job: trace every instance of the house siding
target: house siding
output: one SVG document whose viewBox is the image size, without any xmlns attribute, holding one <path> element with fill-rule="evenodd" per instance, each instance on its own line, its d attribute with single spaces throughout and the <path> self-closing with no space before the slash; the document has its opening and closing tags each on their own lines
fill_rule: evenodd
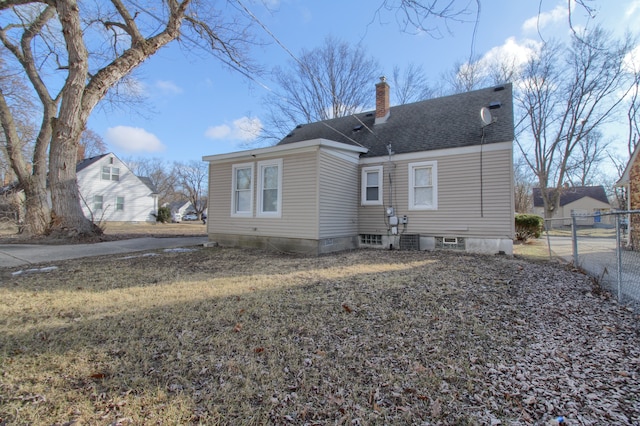
<svg viewBox="0 0 640 426">
<path fill-rule="evenodd" d="M 358 217 L 359 187 L 355 184 L 358 180 L 359 167 L 356 162 L 341 158 L 326 150 L 321 150 L 319 157 L 319 180 L 320 184 L 319 191 L 319 238 L 356 237 L 358 230 Z"/>
<path fill-rule="evenodd" d="M 77 175 L 78 186 L 82 199 L 82 209 L 86 217 L 97 223 L 102 221 L 117 222 L 134 222 L 155 221 L 153 214 L 157 212 L 156 198 L 149 187 L 130 171 L 128 167 L 115 156 L 106 156 L 101 160 L 82 170 Z M 102 166 L 119 167 L 120 175 L 118 181 L 102 180 Z M 103 209 L 94 211 L 94 195 L 103 195 Z M 124 197 L 124 210 L 116 212 L 116 197 Z M 114 160 L 113 164 L 109 163 L 110 157 Z"/>
<path fill-rule="evenodd" d="M 577 214 L 583 213 L 588 215 L 594 215 L 598 211 L 609 211 L 611 207 L 609 204 L 594 199 L 590 197 L 584 197 L 580 199 L 561 207 L 560 212 L 561 216 L 559 217 L 571 218 L 573 211 Z M 577 218 L 577 225 L 593 225 L 595 221 L 593 216 L 590 216 L 586 218 Z M 600 217 L 602 223 L 612 223 L 611 221 L 612 217 L 608 216 Z M 571 225 L 572 221 L 573 220 L 569 219 L 564 221 L 564 225 Z"/>
<path fill-rule="evenodd" d="M 387 226 L 384 221 L 385 207 L 389 205 L 391 197 L 396 216 L 408 216 L 408 222 L 405 232 L 402 224 L 398 229 L 407 233 L 432 236 L 471 237 L 484 237 L 512 239 L 514 235 L 512 149 L 508 148 L 482 153 L 482 179 L 483 185 L 482 201 L 480 194 L 480 151 L 468 153 L 421 153 L 413 158 L 389 162 L 387 158 L 380 158 L 379 164 L 384 166 L 384 206 L 359 206 L 359 234 L 387 234 Z M 408 209 L 409 199 L 409 164 L 423 161 L 437 161 L 437 210 L 416 211 Z M 390 171 L 393 185 L 388 182 Z M 367 166 L 376 165 L 368 162 Z"/>
<path fill-rule="evenodd" d="M 317 151 L 289 155 L 284 155 L 270 158 L 282 158 L 282 194 L 281 217 L 277 218 L 256 217 L 257 207 L 257 194 L 258 186 L 256 168 L 257 162 L 267 159 L 262 158 L 251 161 L 254 165 L 253 198 L 253 210 L 250 217 L 231 217 L 232 164 L 251 162 L 244 160 L 232 161 L 221 163 L 209 163 L 209 198 L 207 226 L 208 233 L 213 240 L 221 240 L 224 235 L 238 235 L 242 236 L 311 239 L 318 239 L 317 159 Z"/>
</svg>

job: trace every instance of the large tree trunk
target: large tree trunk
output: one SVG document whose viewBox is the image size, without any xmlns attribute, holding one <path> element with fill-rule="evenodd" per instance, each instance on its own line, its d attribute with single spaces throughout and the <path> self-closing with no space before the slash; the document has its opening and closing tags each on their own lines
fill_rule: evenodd
<svg viewBox="0 0 640 426">
<path fill-rule="evenodd" d="M 25 196 L 25 206 L 24 231 L 29 235 L 41 235 L 47 232 L 49 228 L 50 209 L 47 199 L 47 194 L 43 183 L 42 186 L 33 179 L 30 179 L 22 184 Z"/>
<path fill-rule="evenodd" d="M 98 227 L 85 217 L 81 207 L 80 197 L 76 176 L 76 166 L 79 141 L 85 122 L 81 120 L 82 108 L 82 100 L 88 75 L 88 53 L 84 44 L 78 8 L 78 4 L 72 0 L 67 1 L 59 0 L 56 5 L 68 52 L 69 72 L 62 93 L 59 114 L 54 124 L 49 154 L 49 176 L 52 206 L 51 218 L 51 231 L 74 235 L 90 235 L 100 232 Z"/>
</svg>

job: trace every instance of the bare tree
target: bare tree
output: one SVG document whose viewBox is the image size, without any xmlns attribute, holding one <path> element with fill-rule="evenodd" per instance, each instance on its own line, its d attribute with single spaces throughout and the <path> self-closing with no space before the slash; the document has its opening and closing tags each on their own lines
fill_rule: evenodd
<svg viewBox="0 0 640 426">
<path fill-rule="evenodd" d="M 101 136 L 97 134 L 97 133 L 90 129 L 85 129 L 82 133 L 78 146 L 78 153 L 77 158 L 80 159 L 93 157 L 101 154 L 105 153 L 107 148 L 105 143 Z"/>
<path fill-rule="evenodd" d="M 138 176 L 148 177 L 151 181 L 158 192 L 158 203 L 160 206 L 185 198 L 176 190 L 177 176 L 172 171 L 170 166 L 166 162 L 161 159 L 157 158 L 132 158 L 123 160 L 132 171 Z"/>
<path fill-rule="evenodd" d="M 518 213 L 529 213 L 532 209 L 533 205 L 532 194 L 532 190 L 535 180 L 531 173 L 531 172 L 523 158 L 521 157 L 514 162 L 514 193 L 515 211 Z"/>
<path fill-rule="evenodd" d="M 247 26 L 240 23 L 251 21 L 232 6 L 221 12 L 208 3 L 189 0 L 167 0 L 163 2 L 115 0 L 106 1 L 42 0 L 11 0 L 0 3 L 0 40 L 12 57 L 13 65 L 21 68 L 39 102 L 41 120 L 30 163 L 22 154 L 12 102 L 4 85 L 0 89 L 0 120 L 5 134 L 7 153 L 13 169 L 25 190 L 29 231 L 38 234 L 50 231 L 63 231 L 67 234 L 89 234 L 102 232 L 82 212 L 75 171 L 79 141 L 90 114 L 107 93 L 134 69 L 164 46 L 178 39 L 194 48 L 206 45 L 206 50 L 234 68 L 249 66 L 244 53 L 249 39 Z M 47 207 L 45 184 L 48 176 L 52 206 L 51 213 Z"/>
<path fill-rule="evenodd" d="M 516 102 L 524 115 L 521 122 L 526 131 L 518 133 L 516 141 L 527 163 L 536 176 L 544 204 L 546 217 L 551 217 L 559 207 L 560 195 L 576 152 L 602 123 L 610 119 L 623 100 L 630 87 L 623 63 L 632 46 L 630 40 L 617 41 L 598 27 L 581 38 L 574 37 L 570 47 L 565 49 L 562 45 L 545 43 L 538 55 L 530 59 L 520 79 L 520 90 L 516 97 Z"/>
<path fill-rule="evenodd" d="M 207 207 L 208 177 L 208 167 L 207 163 L 196 161 L 191 161 L 187 163 L 175 163 L 173 173 L 176 177 L 176 182 L 177 190 L 182 193 L 185 198 L 192 204 L 200 220 L 204 211 Z"/>
<path fill-rule="evenodd" d="M 452 22 L 467 23 L 477 20 L 480 8 L 480 0 L 472 1 L 464 0 L 384 0 L 375 13 L 381 20 L 383 11 L 393 12 L 398 24 L 403 31 L 417 33 L 425 33 L 435 38 L 441 38 L 444 32 L 450 32 L 449 26 Z"/>
<path fill-rule="evenodd" d="M 288 133 L 295 125 L 345 116 L 361 110 L 371 102 L 371 83 L 380 73 L 378 62 L 368 55 L 362 45 L 352 46 L 329 36 L 322 46 L 311 50 L 303 50 L 298 61 L 291 62 L 288 69 L 276 68 L 274 72 L 274 78 L 279 87 L 277 91 L 266 96 L 268 112 L 263 138 L 278 140 Z"/>
<path fill-rule="evenodd" d="M 433 97 L 434 91 L 429 85 L 426 75 L 422 66 L 411 63 L 405 69 L 403 73 L 399 66 L 394 66 L 392 76 L 392 87 L 393 103 L 397 105 L 420 101 Z"/>
<path fill-rule="evenodd" d="M 597 175 L 598 166 L 607 158 L 606 149 L 609 143 L 602 140 L 602 134 L 598 129 L 594 129 L 578 142 L 566 166 L 566 172 L 567 180 L 574 186 L 586 186 L 592 184 Z"/>
</svg>

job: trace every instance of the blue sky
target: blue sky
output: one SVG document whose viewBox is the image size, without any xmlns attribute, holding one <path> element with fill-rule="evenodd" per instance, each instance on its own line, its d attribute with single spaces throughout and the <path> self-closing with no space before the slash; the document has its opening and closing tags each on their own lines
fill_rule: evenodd
<svg viewBox="0 0 640 426">
<path fill-rule="evenodd" d="M 255 77 L 259 84 L 221 66 L 215 58 L 184 52 L 177 43 L 166 47 L 140 66 L 135 75 L 136 86 L 147 100 L 134 111 L 94 111 L 87 126 L 103 137 L 109 150 L 121 157 L 157 157 L 169 162 L 199 160 L 202 156 L 238 151 L 253 143 L 255 135 L 247 129 L 259 129 L 265 118 L 264 98 L 270 88 L 276 88 L 267 76 Z M 259 1 L 243 0 L 245 4 L 291 52 L 298 54 L 302 48 L 312 49 L 321 45 L 328 35 L 353 44 L 361 42 L 371 56 L 378 60 L 385 74 L 390 75 L 394 66 L 405 68 L 411 63 L 421 65 L 427 72 L 431 85 L 437 84 L 442 74 L 452 69 L 454 63 L 466 61 L 472 50 L 479 56 L 509 54 L 524 55 L 531 40 L 539 41 L 536 21 L 545 39 L 566 37 L 569 31 L 566 0 L 503 0 L 484 0 L 475 40 L 472 36 L 474 24 L 451 24 L 448 32 L 441 21 L 431 21 L 444 31 L 439 39 L 425 34 L 411 34 L 401 31 L 394 15 L 389 12 L 376 13 L 377 0 L 323 0 L 270 0 L 270 11 Z M 621 35 L 626 30 L 640 34 L 640 0 L 599 0 L 593 3 L 597 10 L 596 21 L 608 29 Z M 266 69 L 285 65 L 292 58 L 257 26 L 258 36 L 271 44 L 255 48 L 251 56 Z M 585 22 L 583 11 L 578 8 L 573 23 L 578 26 Z M 371 81 L 371 105 L 374 106 L 374 85 L 377 81 Z M 542 14 L 537 18 L 540 4 Z"/>
</svg>

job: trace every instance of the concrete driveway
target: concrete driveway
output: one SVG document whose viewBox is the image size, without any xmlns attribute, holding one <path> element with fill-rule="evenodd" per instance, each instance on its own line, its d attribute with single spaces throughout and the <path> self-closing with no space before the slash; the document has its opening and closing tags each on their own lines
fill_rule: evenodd
<svg viewBox="0 0 640 426">
<path fill-rule="evenodd" d="M 190 247 L 206 244 L 209 240 L 205 235 L 195 237 L 183 237 L 161 238 L 148 237 L 88 244 L 57 245 L 13 244 L 0 244 L 0 267 L 14 267 L 94 256 L 112 255 L 171 248 Z"/>
</svg>

